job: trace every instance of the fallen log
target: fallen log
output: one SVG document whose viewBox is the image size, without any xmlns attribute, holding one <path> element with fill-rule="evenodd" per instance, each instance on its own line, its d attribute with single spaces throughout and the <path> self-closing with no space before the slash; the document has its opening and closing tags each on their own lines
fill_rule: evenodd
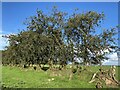
<svg viewBox="0 0 120 90">
<path fill-rule="evenodd" d="M 90 81 L 89 82 L 89 83 L 93 83 L 93 82 L 99 81 L 99 83 L 97 82 L 96 84 L 96 88 L 100 87 L 99 86 L 99 85 L 102 86 L 102 85 L 99 84 L 101 83 L 103 84 L 104 81 L 105 85 L 109 86 L 107 85 L 112 86 L 112 85 L 115 86 L 119 86 L 120 84 L 120 83 L 115 77 L 115 67 L 112 66 L 110 69 L 105 71 L 106 70 L 100 69 L 99 68 L 99 72 L 95 72 L 92 77 Z"/>
</svg>

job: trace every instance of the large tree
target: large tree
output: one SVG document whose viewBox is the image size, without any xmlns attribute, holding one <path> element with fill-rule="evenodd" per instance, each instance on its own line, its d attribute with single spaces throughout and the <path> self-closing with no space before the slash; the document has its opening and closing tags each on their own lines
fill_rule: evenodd
<svg viewBox="0 0 120 90">
<path fill-rule="evenodd" d="M 27 19 L 25 23 L 27 26 L 27 30 L 22 31 L 15 35 L 5 36 L 10 39 L 9 40 L 10 45 L 9 45 L 5 51 L 3 51 L 3 56 L 4 60 L 3 61 L 4 63 L 21 64 L 50 64 L 48 65 L 56 64 L 60 64 L 64 66 L 66 65 L 68 61 L 75 63 L 75 58 L 76 58 L 83 61 L 82 62 L 86 65 L 88 63 L 97 64 L 101 64 L 101 60 L 108 59 L 104 56 L 106 55 L 105 50 L 109 50 L 111 53 L 117 47 L 115 44 L 115 38 L 113 37 L 116 33 L 116 28 L 113 28 L 109 30 L 99 31 L 102 33 L 96 33 L 97 29 L 97 27 L 99 28 L 101 23 L 104 18 L 104 14 L 91 11 L 84 13 L 73 13 L 73 15 L 67 17 L 67 13 L 59 11 L 56 7 L 53 7 L 52 12 L 47 15 L 43 11 L 39 10 L 37 10 L 37 14 Z"/>
<path fill-rule="evenodd" d="M 52 12 L 50 15 L 45 15 L 41 10 L 37 10 L 37 15 L 31 17 L 26 19 L 25 23 L 27 26 L 27 30 L 21 31 L 19 34 L 15 35 L 6 36 L 8 39 L 9 37 L 9 44 L 10 44 L 5 52 L 7 53 L 6 56 L 8 59 L 8 61 L 11 61 L 13 65 L 14 64 L 47 64 L 47 63 L 51 65 L 54 64 L 58 63 L 61 64 L 66 64 L 66 60 L 62 57 L 65 57 L 65 49 L 64 49 L 66 45 L 64 44 L 62 32 L 64 25 L 64 17 L 65 13 L 58 11 L 56 7 L 53 7 Z M 64 52 L 64 53 L 62 52 L 63 50 Z"/>
<path fill-rule="evenodd" d="M 99 28 L 102 21 L 103 19 L 104 21 L 104 15 L 103 13 L 99 13 L 91 11 L 88 12 L 80 14 L 74 13 L 73 14 L 68 20 L 65 27 L 65 34 L 67 38 L 67 43 L 72 46 L 71 53 L 72 62 L 75 62 L 74 58 L 77 57 L 77 58 L 81 58 L 83 62 L 85 65 L 88 64 L 92 63 L 93 64 L 101 64 L 101 60 L 102 61 L 105 59 L 107 59 L 106 55 L 105 50 L 109 50 L 107 51 L 114 52 L 110 49 L 116 49 L 117 46 L 115 44 L 115 38 L 113 37 L 116 33 L 116 28 L 112 28 L 111 30 L 98 31 L 102 33 L 98 33 L 97 35 L 96 31 L 100 29 L 97 29 L 97 27 Z"/>
</svg>

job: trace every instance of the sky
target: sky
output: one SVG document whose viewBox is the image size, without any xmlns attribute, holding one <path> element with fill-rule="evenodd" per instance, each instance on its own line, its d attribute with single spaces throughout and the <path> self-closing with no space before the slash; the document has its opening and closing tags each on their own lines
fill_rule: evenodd
<svg viewBox="0 0 120 90">
<path fill-rule="evenodd" d="M 59 10 L 63 11 L 68 12 L 69 15 L 72 14 L 75 9 L 76 8 L 80 9 L 76 12 L 80 12 L 80 13 L 88 11 L 95 11 L 99 13 L 100 13 L 104 12 L 105 16 L 105 20 L 103 21 L 101 25 L 103 27 L 98 29 L 97 28 L 97 32 L 102 32 L 102 28 L 106 28 L 111 29 L 109 28 L 114 27 L 118 25 L 118 3 L 116 2 L 102 2 L 104 3 L 98 2 L 80 2 L 48 2 L 50 3 L 46 2 L 18 2 L 15 3 L 11 2 L 3 2 L 2 5 L 2 31 L 1 29 L 0 32 L 1 33 L 1 30 L 3 35 L 6 34 L 16 34 L 20 31 L 27 28 L 26 27 L 23 23 L 25 20 L 27 18 L 36 14 L 36 12 L 37 8 L 43 11 L 44 13 L 49 14 L 50 11 L 53 6 L 57 6 Z M 115 61 L 112 61 L 112 64 L 117 64 L 114 62 L 118 62 L 117 55 L 117 53 L 114 53 L 109 55 L 110 59 L 108 62 L 107 60 L 105 64 L 108 63 L 110 64 L 110 61 L 113 60 Z M 0 45 L 0 49 L 3 49 L 5 45 L 9 45 L 8 44 L 7 40 L 3 38 L 0 38 Z M 0 37 L 1 37 L 1 35 L 0 33 Z M 116 35 L 115 37 L 117 37 Z"/>
</svg>

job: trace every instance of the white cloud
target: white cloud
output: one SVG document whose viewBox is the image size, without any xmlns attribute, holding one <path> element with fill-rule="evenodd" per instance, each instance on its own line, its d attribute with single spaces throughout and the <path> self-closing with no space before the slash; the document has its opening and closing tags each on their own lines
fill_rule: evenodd
<svg viewBox="0 0 120 90">
<path fill-rule="evenodd" d="M 116 66 L 120 65 L 120 62 L 119 64 L 117 60 L 105 60 L 107 61 L 103 62 L 103 65 L 118 65 Z"/>
<path fill-rule="evenodd" d="M 0 50 L 2 50 L 6 47 L 4 46 L 8 46 L 9 44 L 8 39 L 1 36 L 4 35 L 12 35 L 10 34 L 15 35 L 17 34 L 15 33 L 13 33 L 0 30 Z"/>
<path fill-rule="evenodd" d="M 109 59 L 110 60 L 118 60 L 118 58 L 117 53 L 112 53 L 114 54 L 110 54 L 107 56 Z"/>
<path fill-rule="evenodd" d="M 0 34 L 0 50 L 3 50 L 5 46 L 9 45 L 8 44 L 8 40 L 7 39 L 2 37 L 2 34 Z"/>
<path fill-rule="evenodd" d="M 112 53 L 114 54 L 110 54 L 106 56 L 110 59 L 104 61 L 103 64 L 104 65 L 119 65 L 120 63 L 117 62 L 119 62 L 118 58 L 117 53 Z"/>
</svg>

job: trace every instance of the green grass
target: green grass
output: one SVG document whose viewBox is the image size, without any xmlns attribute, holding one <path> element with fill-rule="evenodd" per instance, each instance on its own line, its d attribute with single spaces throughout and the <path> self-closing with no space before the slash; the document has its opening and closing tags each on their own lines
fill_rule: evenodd
<svg viewBox="0 0 120 90">
<path fill-rule="evenodd" d="M 17 67 L 3 66 L 2 69 L 2 84 L 4 87 L 15 88 L 95 88 L 95 83 L 88 83 L 90 80 L 94 72 L 98 71 L 99 67 L 100 66 L 93 66 L 87 67 L 88 71 L 81 71 L 83 72 L 79 74 L 75 73 L 71 81 L 70 79 L 69 81 L 70 69 L 61 71 L 54 71 L 54 72 L 49 70 L 45 72 L 45 71 L 40 70 L 36 70 L 36 71 L 30 68 L 26 69 L 19 68 Z M 120 67 L 118 67 L 116 69 L 117 76 L 116 74 L 116 77 L 119 81 L 120 79 L 120 77 L 118 75 L 118 68 L 120 69 Z M 104 69 L 108 69 L 111 67 L 109 66 L 103 66 Z M 55 80 L 50 80 L 53 78 Z M 56 74 L 57 76 L 54 75 Z"/>
</svg>

